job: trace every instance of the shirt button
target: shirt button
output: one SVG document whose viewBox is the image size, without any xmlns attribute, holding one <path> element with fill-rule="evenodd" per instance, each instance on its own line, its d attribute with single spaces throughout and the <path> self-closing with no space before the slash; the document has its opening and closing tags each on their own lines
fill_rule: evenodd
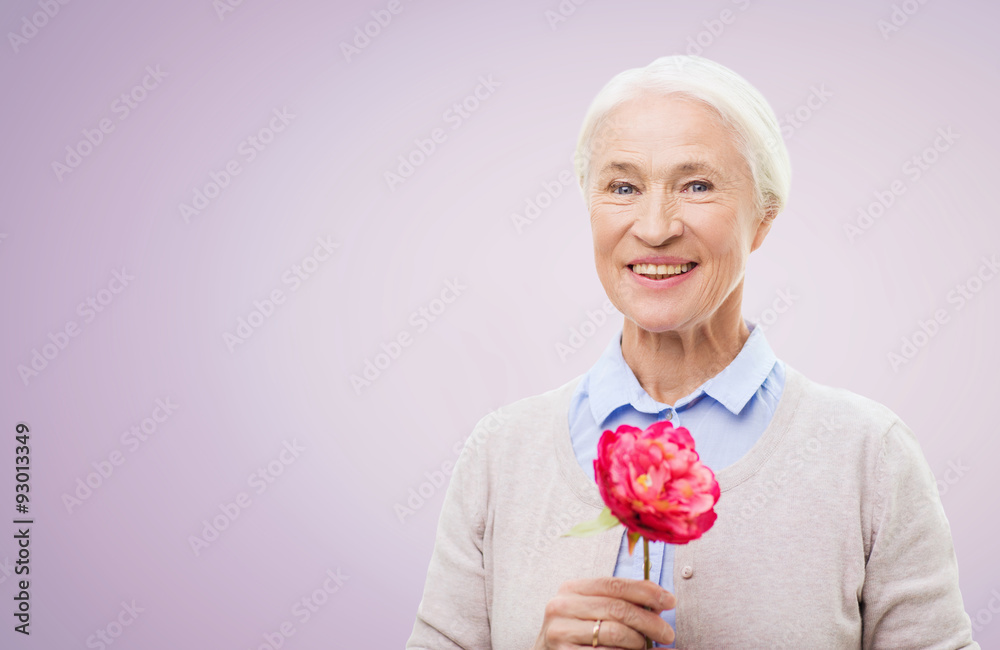
<svg viewBox="0 0 1000 650">
<path fill-rule="evenodd" d="M 669 421 L 670 420 L 672 420 L 672 416 L 673 416 L 672 412 L 668 410 L 665 415 L 665 419 Z"/>
<path fill-rule="evenodd" d="M 693 574 L 693 570 L 691 566 L 684 566 L 681 572 L 682 577 L 686 579 L 691 578 Z"/>
</svg>

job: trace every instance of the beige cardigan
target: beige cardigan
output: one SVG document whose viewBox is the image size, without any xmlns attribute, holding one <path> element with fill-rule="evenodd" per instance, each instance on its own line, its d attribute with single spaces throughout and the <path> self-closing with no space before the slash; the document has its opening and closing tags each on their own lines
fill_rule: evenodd
<svg viewBox="0 0 1000 650">
<path fill-rule="evenodd" d="M 676 548 L 674 567 L 678 648 L 976 648 L 959 589 L 957 564 L 948 523 L 936 490 L 935 480 L 911 430 L 887 407 L 848 391 L 817 384 L 786 364 L 786 385 L 770 425 L 745 457 L 716 473 L 721 489 L 717 523 L 700 539 Z M 422 599 L 407 648 L 525 650 L 532 648 L 542 623 L 545 605 L 564 580 L 613 575 L 623 531 L 621 526 L 591 538 L 561 538 L 574 523 L 595 517 L 603 507 L 594 479 L 577 465 L 568 432 L 568 402 L 582 375 L 553 390 L 514 403 L 480 420 L 461 453 L 446 493 Z"/>
</svg>

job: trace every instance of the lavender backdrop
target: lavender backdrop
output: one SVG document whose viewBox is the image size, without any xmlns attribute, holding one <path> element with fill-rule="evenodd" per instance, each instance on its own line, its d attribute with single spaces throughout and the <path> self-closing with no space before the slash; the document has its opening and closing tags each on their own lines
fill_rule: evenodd
<svg viewBox="0 0 1000 650">
<path fill-rule="evenodd" d="M 817 381 L 845 387 L 889 405 L 913 428 L 935 473 L 954 535 L 966 606 L 983 647 L 1000 644 L 995 400 L 1000 244 L 996 205 L 998 8 L 995 3 L 888 0 L 823 3 L 753 0 L 678 2 L 551 0 L 478 3 L 403 0 L 356 2 L 234 0 L 169 2 L 11 0 L 0 9 L 4 33 L 0 262 L 2 313 L 0 485 L 0 590 L 11 613 L 18 582 L 14 516 L 31 516 L 31 637 L 14 633 L 15 617 L 4 614 L 0 646 L 47 648 L 103 647 L 98 630 L 118 648 L 399 648 L 413 626 L 449 467 L 475 421 L 497 406 L 555 387 L 590 367 L 622 320 L 603 311 L 606 300 L 593 267 L 588 217 L 567 170 L 587 103 L 613 74 L 671 53 L 699 53 L 734 68 L 759 88 L 780 115 L 795 169 L 791 202 L 747 270 L 745 316 L 762 322 L 776 354 Z M 30 426 L 30 512 L 15 513 L 15 426 Z"/>
</svg>

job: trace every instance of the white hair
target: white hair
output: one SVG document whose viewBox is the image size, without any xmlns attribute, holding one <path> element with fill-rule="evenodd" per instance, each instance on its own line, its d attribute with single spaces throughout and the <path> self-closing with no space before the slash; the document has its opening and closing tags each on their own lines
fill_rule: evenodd
<svg viewBox="0 0 1000 650">
<path fill-rule="evenodd" d="M 743 78 L 725 66 L 699 56 L 673 55 L 658 58 L 645 67 L 626 70 L 618 74 L 605 85 L 592 102 L 583 121 L 574 158 L 574 167 L 582 191 L 586 197 L 594 140 L 611 111 L 619 105 L 638 96 L 649 93 L 663 95 L 677 94 L 702 102 L 715 110 L 732 133 L 737 147 L 749 167 L 755 192 L 756 206 L 762 212 L 769 210 L 776 214 L 785 207 L 790 189 L 791 169 L 788 153 L 774 111 L 757 89 Z"/>
</svg>

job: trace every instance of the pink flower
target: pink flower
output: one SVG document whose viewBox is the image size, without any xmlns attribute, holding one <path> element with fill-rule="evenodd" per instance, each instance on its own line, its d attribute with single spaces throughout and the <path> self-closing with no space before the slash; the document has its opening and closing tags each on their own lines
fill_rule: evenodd
<svg viewBox="0 0 1000 650">
<path fill-rule="evenodd" d="M 711 469 L 702 464 L 689 431 L 683 427 L 674 427 L 669 421 L 659 421 L 644 430 L 622 424 L 616 431 L 604 430 L 598 445 L 598 456 L 594 463 L 595 477 L 603 500 L 612 513 L 629 531 L 630 551 L 639 537 L 676 544 L 684 544 L 700 537 L 713 525 L 717 517 L 714 507 L 720 496 L 719 486 Z"/>
</svg>

